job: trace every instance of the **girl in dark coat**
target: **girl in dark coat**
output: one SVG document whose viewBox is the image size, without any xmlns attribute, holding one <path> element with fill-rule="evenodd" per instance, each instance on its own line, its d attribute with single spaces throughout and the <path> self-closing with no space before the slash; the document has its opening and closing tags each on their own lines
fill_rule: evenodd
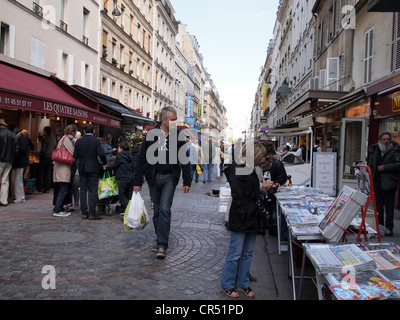
<svg viewBox="0 0 400 320">
<path fill-rule="evenodd" d="M 258 230 L 258 224 L 256 200 L 259 193 L 260 187 L 259 179 L 254 169 L 255 166 L 265 163 L 265 148 L 257 141 L 249 141 L 244 146 L 242 150 L 242 156 L 246 158 L 243 164 L 234 163 L 226 167 L 224 171 L 231 188 L 232 201 L 229 214 L 229 229 L 231 232 L 231 239 L 228 251 L 222 272 L 220 284 L 222 291 L 229 296 L 233 298 L 240 297 L 235 287 L 235 281 L 237 284 L 238 290 L 243 292 L 249 297 L 254 297 L 255 293 L 250 287 L 250 275 L 249 273 L 253 248 Z M 254 159 L 250 157 L 252 149 L 254 149 Z"/>
</svg>

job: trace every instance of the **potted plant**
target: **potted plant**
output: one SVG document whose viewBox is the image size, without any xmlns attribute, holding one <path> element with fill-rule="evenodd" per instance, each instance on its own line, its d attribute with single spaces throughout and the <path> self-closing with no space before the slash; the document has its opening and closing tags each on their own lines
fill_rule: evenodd
<svg viewBox="0 0 400 320">
<path fill-rule="evenodd" d="M 126 64 L 121 64 L 120 66 L 120 70 L 124 71 L 125 65 Z"/>
<path fill-rule="evenodd" d="M 117 61 L 115 58 L 112 58 L 112 63 L 113 65 L 117 65 L 118 62 Z"/>
<path fill-rule="evenodd" d="M 102 57 L 105 58 L 107 57 L 107 48 L 103 48 Z"/>
<path fill-rule="evenodd" d="M 132 68 L 130 71 L 129 69 L 129 75 L 131 75 L 132 77 L 133 72 Z"/>
</svg>

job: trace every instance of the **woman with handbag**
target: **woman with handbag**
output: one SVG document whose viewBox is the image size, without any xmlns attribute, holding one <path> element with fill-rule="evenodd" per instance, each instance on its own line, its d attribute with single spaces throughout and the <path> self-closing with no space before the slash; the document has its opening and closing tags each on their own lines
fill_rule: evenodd
<svg viewBox="0 0 400 320">
<path fill-rule="evenodd" d="M 70 212 L 64 212 L 63 206 L 65 198 L 70 190 L 71 176 L 71 165 L 69 159 L 72 158 L 73 160 L 74 149 L 74 145 L 73 140 L 75 136 L 77 129 L 76 125 L 71 124 L 67 126 L 64 130 L 64 135 L 59 141 L 56 149 L 53 154 L 54 165 L 53 174 L 53 180 L 56 185 L 57 183 L 57 190 L 58 190 L 53 211 L 53 216 L 60 217 L 66 217 L 70 215 Z M 55 154 L 61 154 L 56 157 Z M 72 155 L 70 158 L 68 154 Z"/>
<path fill-rule="evenodd" d="M 229 222 L 228 227 L 231 232 L 231 240 L 222 271 L 220 285 L 223 292 L 230 297 L 235 298 L 239 297 L 237 290 L 242 291 L 247 296 L 252 298 L 256 295 L 250 287 L 250 268 L 253 248 L 259 228 L 258 224 L 257 207 L 257 199 L 260 189 L 260 184 L 259 179 L 255 171 L 255 166 L 260 165 L 265 162 L 265 155 L 266 151 L 259 141 L 249 141 L 242 147 L 242 157 L 245 157 L 243 164 L 233 163 L 225 167 L 224 172 L 231 188 L 232 200 L 229 213 Z M 235 282 L 237 285 L 237 289 L 235 287 Z M 254 157 L 250 157 L 253 153 Z"/>
</svg>

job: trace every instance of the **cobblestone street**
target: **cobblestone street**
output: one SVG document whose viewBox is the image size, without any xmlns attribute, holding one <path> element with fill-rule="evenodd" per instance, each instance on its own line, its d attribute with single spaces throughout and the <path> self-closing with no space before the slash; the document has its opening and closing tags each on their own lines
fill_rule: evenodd
<svg viewBox="0 0 400 320">
<path fill-rule="evenodd" d="M 122 217 L 118 215 L 108 216 L 104 215 L 101 221 L 82 220 L 78 209 L 66 218 L 57 218 L 52 216 L 52 193 L 28 195 L 25 203 L 13 204 L 0 208 L 0 232 L 1 236 L 0 257 L 0 299 L 76 299 L 207 300 L 231 300 L 220 291 L 219 282 L 222 267 L 229 242 L 229 233 L 224 224 L 224 214 L 218 212 L 219 198 L 205 195 L 225 184 L 224 179 L 205 184 L 201 183 L 193 183 L 190 193 L 183 195 L 180 184 L 177 188 L 172 211 L 172 222 L 169 248 L 166 260 L 158 260 L 150 248 L 154 240 L 154 229 L 151 222 L 143 231 L 123 231 Z M 287 253 L 277 254 L 276 237 L 258 235 L 251 270 L 259 280 L 251 284 L 256 293 L 256 299 L 292 299 L 291 284 L 287 272 Z M 56 289 L 42 289 L 42 281 L 47 273 L 42 273 L 42 268 L 47 265 L 54 266 L 56 273 Z M 147 186 L 145 183 L 142 193 L 150 212 L 150 200 Z M 310 290 L 312 299 L 316 290 Z M 241 294 L 241 299 L 250 299 Z"/>
</svg>

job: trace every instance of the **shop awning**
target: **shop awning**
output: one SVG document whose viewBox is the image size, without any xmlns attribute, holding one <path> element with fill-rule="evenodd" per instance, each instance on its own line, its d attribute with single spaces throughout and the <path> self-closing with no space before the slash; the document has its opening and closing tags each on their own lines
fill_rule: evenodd
<svg viewBox="0 0 400 320">
<path fill-rule="evenodd" d="M 307 135 L 312 133 L 312 129 L 310 128 L 305 127 L 301 128 L 294 128 L 278 129 L 274 129 L 266 131 L 265 134 L 268 136 L 292 136 Z"/>
<path fill-rule="evenodd" d="M 0 107 L 23 110 L 45 114 L 49 114 L 101 124 L 108 126 L 119 128 L 121 127 L 121 120 L 115 117 L 99 112 L 97 102 L 82 94 L 72 87 L 54 76 L 49 77 L 45 76 L 0 62 L 0 101 Z"/>
<path fill-rule="evenodd" d="M 118 114 L 118 116 L 122 117 L 122 125 L 137 125 L 141 126 L 150 125 L 154 125 L 154 120 L 148 118 L 143 116 L 131 109 L 130 109 L 122 104 L 116 99 L 103 94 L 77 85 L 73 85 L 73 87 L 80 91 L 99 103 L 100 103 L 100 107 L 107 108 L 105 109 L 110 109 Z"/>
</svg>

